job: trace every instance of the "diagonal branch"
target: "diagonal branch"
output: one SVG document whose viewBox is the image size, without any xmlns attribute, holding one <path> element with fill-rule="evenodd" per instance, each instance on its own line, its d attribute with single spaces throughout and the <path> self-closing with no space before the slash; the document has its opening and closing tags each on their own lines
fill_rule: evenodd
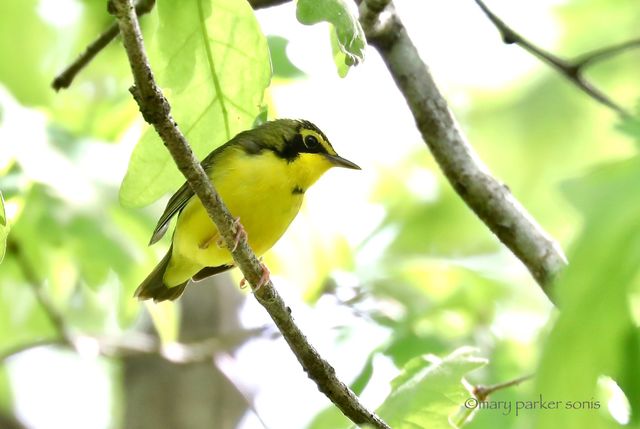
<svg viewBox="0 0 640 429">
<path fill-rule="evenodd" d="M 132 92 L 146 121 L 152 124 L 174 159 L 176 164 L 216 225 L 229 249 L 233 249 L 232 254 L 235 262 L 251 285 L 258 285 L 262 274 L 262 268 L 256 256 L 248 245 L 245 237 L 234 248 L 236 224 L 198 161 L 193 154 L 188 143 L 170 114 L 170 105 L 157 85 L 146 54 L 136 14 L 130 0 L 109 0 L 109 11 L 117 18 L 124 46 L 129 59 L 135 83 Z M 290 310 L 285 304 L 269 280 L 266 284 L 254 291 L 255 297 L 268 312 L 280 330 L 287 342 L 307 373 L 316 383 L 319 389 L 349 418 L 356 424 L 367 424 L 377 428 L 389 428 L 382 420 L 362 405 L 356 395 L 341 381 L 336 377 L 334 368 L 320 356 L 294 322 Z"/>
<path fill-rule="evenodd" d="M 596 86 L 584 77 L 583 72 L 587 66 L 632 48 L 640 46 L 640 39 L 633 40 L 594 51 L 581 57 L 573 62 L 559 57 L 533 44 L 511 28 L 492 12 L 482 0 L 474 0 L 500 33 L 504 42 L 508 44 L 515 44 L 555 69 L 568 80 L 592 98 L 623 116 L 630 116 L 628 112 L 614 101 Z"/>
<path fill-rule="evenodd" d="M 380 53 L 398 87 L 404 96 L 425 142 L 449 181 L 462 199 L 490 229 L 526 266 L 552 302 L 551 285 L 556 274 L 566 266 L 567 261 L 560 247 L 538 224 L 513 196 L 507 187 L 492 176 L 464 137 L 428 69 L 420 57 L 390 0 L 363 0 L 360 5 L 360 19 L 368 40 Z"/>
</svg>

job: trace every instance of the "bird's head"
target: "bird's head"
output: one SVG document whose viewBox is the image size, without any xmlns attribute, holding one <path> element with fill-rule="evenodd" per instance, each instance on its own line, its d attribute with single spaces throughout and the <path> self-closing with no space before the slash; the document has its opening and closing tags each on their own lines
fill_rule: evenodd
<svg viewBox="0 0 640 429">
<path fill-rule="evenodd" d="M 314 183 L 324 172 L 333 167 L 340 167 L 352 169 L 361 169 L 358 165 L 338 155 L 324 133 L 315 125 L 309 121 L 303 120 L 280 119 L 263 124 L 256 129 L 261 135 L 269 137 L 263 140 L 268 148 L 273 151 L 275 155 L 290 165 L 292 174 L 299 174 L 304 190 Z"/>
<path fill-rule="evenodd" d="M 343 158 L 337 154 L 325 134 L 315 125 L 309 121 L 305 120 L 280 119 L 269 121 L 250 131 L 250 133 L 261 138 L 252 140 L 261 142 L 261 149 L 265 148 L 273 151 L 279 157 L 289 163 L 293 163 L 303 158 L 310 160 L 314 160 L 319 164 L 326 165 L 327 169 L 333 167 L 340 167 L 354 169 L 361 169 L 356 164 Z"/>
<path fill-rule="evenodd" d="M 343 158 L 337 154 L 325 134 L 315 125 L 309 121 L 303 120 L 282 120 L 289 129 L 284 135 L 279 154 L 280 156 L 290 162 L 294 162 L 301 157 L 311 160 L 312 159 L 321 164 L 326 164 L 327 168 L 334 167 L 340 167 L 352 169 L 361 169 L 356 164 Z"/>
</svg>

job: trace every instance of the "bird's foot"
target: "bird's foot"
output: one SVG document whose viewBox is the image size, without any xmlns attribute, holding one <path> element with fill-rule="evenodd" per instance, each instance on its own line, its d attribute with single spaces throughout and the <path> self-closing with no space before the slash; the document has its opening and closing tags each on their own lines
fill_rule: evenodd
<svg viewBox="0 0 640 429">
<path fill-rule="evenodd" d="M 269 282 L 270 278 L 270 272 L 266 265 L 261 261 L 260 263 L 262 270 L 262 274 L 260 279 L 254 290 L 255 291 L 259 289 L 268 282 Z"/>
<path fill-rule="evenodd" d="M 240 217 L 236 217 L 234 221 L 235 233 L 235 239 L 233 249 L 232 247 L 231 252 L 235 251 L 237 248 L 241 239 L 243 238 L 247 239 L 247 234 L 244 228 L 241 224 L 240 221 Z"/>
<path fill-rule="evenodd" d="M 270 272 L 266 265 L 261 261 L 260 260 L 260 265 L 262 270 L 262 274 L 257 284 L 253 289 L 254 293 L 256 291 L 266 284 L 270 279 Z M 243 289 L 246 287 L 247 281 L 244 277 L 240 283 L 240 288 Z"/>
<path fill-rule="evenodd" d="M 234 219 L 235 236 L 234 241 L 234 245 L 230 252 L 236 251 L 240 241 L 243 237 L 247 239 L 247 234 L 246 232 L 240 223 L 240 217 Z M 225 246 L 224 238 L 217 233 L 216 234 L 199 244 L 199 249 L 207 249 L 214 241 L 219 249 Z"/>
<path fill-rule="evenodd" d="M 219 248 L 221 239 L 217 233 L 206 240 L 202 242 L 198 245 L 199 249 L 203 249 L 202 250 L 206 249 L 215 241 Z"/>
</svg>

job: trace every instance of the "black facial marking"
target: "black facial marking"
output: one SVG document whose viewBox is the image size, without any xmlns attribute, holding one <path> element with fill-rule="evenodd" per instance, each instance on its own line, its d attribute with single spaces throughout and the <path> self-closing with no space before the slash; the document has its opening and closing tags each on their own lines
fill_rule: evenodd
<svg viewBox="0 0 640 429">
<path fill-rule="evenodd" d="M 300 134 L 296 134 L 293 139 L 289 140 L 284 139 L 284 144 L 281 150 L 276 154 L 280 157 L 288 161 L 289 163 L 294 161 L 298 157 L 300 152 L 299 148 L 301 145 L 304 146 L 302 142 L 302 137 Z"/>
<path fill-rule="evenodd" d="M 282 149 L 275 154 L 289 162 L 293 162 L 298 157 L 300 153 L 326 153 L 325 148 L 320 144 L 315 136 L 309 135 L 303 140 L 303 136 L 298 131 L 292 139 L 288 140 L 285 139 Z M 308 141 L 311 136 L 313 141 Z"/>
<path fill-rule="evenodd" d="M 292 189 L 292 193 L 293 195 L 304 194 L 305 190 L 299 186 L 297 185 Z"/>
</svg>

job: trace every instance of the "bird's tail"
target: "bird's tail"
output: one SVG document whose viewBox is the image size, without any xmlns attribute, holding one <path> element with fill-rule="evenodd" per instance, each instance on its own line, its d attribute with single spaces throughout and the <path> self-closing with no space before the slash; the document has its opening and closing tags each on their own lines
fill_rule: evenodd
<svg viewBox="0 0 640 429">
<path fill-rule="evenodd" d="M 164 257 L 147 277 L 138 287 L 133 295 L 140 300 L 152 299 L 156 302 L 168 300 L 175 300 L 182 294 L 187 284 L 188 280 L 175 286 L 170 287 L 164 284 L 163 278 L 170 261 L 172 252 L 172 248 L 170 248 Z"/>
</svg>

